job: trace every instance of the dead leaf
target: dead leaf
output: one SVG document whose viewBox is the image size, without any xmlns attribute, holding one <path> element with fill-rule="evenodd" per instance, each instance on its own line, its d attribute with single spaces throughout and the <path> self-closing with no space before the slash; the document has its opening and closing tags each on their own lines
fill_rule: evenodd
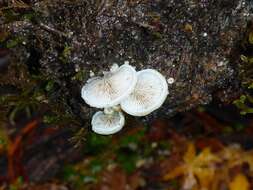
<svg viewBox="0 0 253 190">
<path fill-rule="evenodd" d="M 236 175 L 232 181 L 233 182 L 230 182 L 229 186 L 229 190 L 249 190 L 249 185 L 250 187 L 247 177 L 242 174 L 237 174 L 239 175 Z"/>
</svg>

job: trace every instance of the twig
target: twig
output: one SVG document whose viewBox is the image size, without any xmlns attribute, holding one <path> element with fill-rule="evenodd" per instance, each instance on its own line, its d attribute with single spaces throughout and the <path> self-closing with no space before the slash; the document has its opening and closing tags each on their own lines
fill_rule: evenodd
<svg viewBox="0 0 253 190">
<path fill-rule="evenodd" d="M 15 138 L 13 142 L 10 142 L 10 143 L 7 150 L 8 152 L 8 178 L 10 181 L 14 181 L 16 178 L 16 169 L 17 171 L 16 164 L 19 160 L 20 162 L 21 150 L 21 144 L 24 137 L 37 127 L 39 123 L 38 119 L 35 119 L 27 124 L 21 131 L 21 133 Z M 16 155 L 17 154 L 19 155 Z"/>
</svg>

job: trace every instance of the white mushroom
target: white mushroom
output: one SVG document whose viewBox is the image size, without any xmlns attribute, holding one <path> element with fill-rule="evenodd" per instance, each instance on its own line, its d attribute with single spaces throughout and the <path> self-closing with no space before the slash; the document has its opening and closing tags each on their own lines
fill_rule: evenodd
<svg viewBox="0 0 253 190">
<path fill-rule="evenodd" d="M 136 116 L 144 116 L 159 108 L 163 103 L 165 101 L 168 94 L 168 86 L 166 80 L 160 73 L 155 70 L 151 69 L 148 69 L 137 72 L 137 83 L 133 92 L 125 99 L 121 102 L 121 106 L 122 110 L 131 115 Z"/>
<path fill-rule="evenodd" d="M 114 106 L 118 104 L 132 92 L 136 84 L 137 80 L 137 75 L 135 70 L 132 66 L 124 64 L 118 68 L 114 67 L 113 68 L 111 72 L 106 72 L 103 77 L 98 77 L 88 80 L 86 84 L 83 87 L 81 91 L 81 95 L 83 99 L 84 99 L 86 103 L 93 107 L 100 108 L 110 107 Z"/>
<path fill-rule="evenodd" d="M 97 111 L 92 118 L 92 123 L 91 121 L 92 126 L 92 130 L 97 133 L 103 135 L 108 135 L 113 134 L 121 130 L 123 127 L 125 123 L 125 119 L 124 115 L 120 112 L 113 112 L 109 114 L 107 114 L 101 111 Z"/>
</svg>

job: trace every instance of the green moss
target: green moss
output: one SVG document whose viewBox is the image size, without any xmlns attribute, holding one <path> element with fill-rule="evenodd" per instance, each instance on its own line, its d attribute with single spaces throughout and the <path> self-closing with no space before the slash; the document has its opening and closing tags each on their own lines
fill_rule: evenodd
<svg viewBox="0 0 253 190">
<path fill-rule="evenodd" d="M 247 126 L 240 123 L 235 123 L 233 127 L 236 131 L 240 131 L 244 130 Z"/>
<path fill-rule="evenodd" d="M 138 144 L 144 136 L 145 135 L 145 131 L 143 130 L 141 130 L 136 133 L 132 135 L 124 136 L 120 141 L 120 145 L 121 147 L 125 147 L 129 145 L 130 143 L 134 144 L 132 143 Z"/>
<path fill-rule="evenodd" d="M 58 116 L 46 115 L 44 116 L 43 117 L 43 122 L 46 124 L 50 124 L 57 123 L 60 119 Z"/>
<path fill-rule="evenodd" d="M 0 148 L 6 149 L 5 148 L 7 147 L 9 140 L 8 135 L 6 131 L 3 127 L 0 127 Z"/>
<path fill-rule="evenodd" d="M 243 62 L 246 63 L 252 64 L 253 62 L 253 57 L 245 56 L 246 55 L 241 55 L 240 57 Z M 245 66 L 245 65 L 244 64 L 244 66 Z"/>
<path fill-rule="evenodd" d="M 96 159 L 92 160 L 89 164 L 89 168 L 92 174 L 95 174 L 101 171 L 102 171 L 103 167 L 103 162 L 102 161 L 98 159 Z"/>
<path fill-rule="evenodd" d="M 98 176 L 90 174 L 84 167 L 82 170 L 80 170 L 75 167 L 71 165 L 66 165 L 60 174 L 62 179 L 66 182 L 70 184 L 75 188 L 73 189 L 84 189 L 84 187 L 88 184 L 92 183 L 96 183 L 97 181 L 97 177 Z"/>
<path fill-rule="evenodd" d="M 31 13 L 27 13 L 23 15 L 22 16 L 23 20 L 33 21 L 37 16 L 38 18 L 38 14 L 33 12 L 29 12 Z"/>
<path fill-rule="evenodd" d="M 11 23 L 17 21 L 33 21 L 39 17 L 39 12 L 35 12 L 34 10 L 30 9 L 29 8 L 27 4 L 27 9 L 24 9 L 21 11 L 18 10 L 18 6 L 16 10 L 15 8 L 10 6 L 11 7 L 3 7 L 1 11 L 3 17 L 2 17 L 5 23 Z M 25 3 L 24 6 L 26 6 Z"/>
<path fill-rule="evenodd" d="M 234 130 L 231 126 L 226 126 L 222 128 L 222 133 L 225 134 L 231 134 L 235 131 Z"/>
<path fill-rule="evenodd" d="M 24 41 L 24 38 L 20 37 L 15 37 L 11 39 L 6 42 L 6 47 L 9 48 L 13 48 L 20 44 Z"/>
<path fill-rule="evenodd" d="M 244 55 L 241 55 L 240 57 L 243 62 L 247 63 L 248 61 L 248 57 Z"/>
<path fill-rule="evenodd" d="M 52 91 L 55 83 L 54 80 L 49 80 L 46 85 L 45 88 L 45 90 L 49 92 Z"/>
<path fill-rule="evenodd" d="M 80 189 L 80 187 L 82 187 L 84 183 L 87 183 L 95 181 L 95 178 L 91 176 L 85 175 L 84 175 L 75 169 L 75 167 L 71 165 L 66 165 L 68 166 L 65 166 L 60 174 L 61 174 L 61 178 L 65 181 L 72 184 L 75 188 L 76 189 Z"/>
<path fill-rule="evenodd" d="M 239 110 L 240 108 L 240 113 L 241 115 L 245 115 L 251 113 L 253 113 L 253 98 L 250 96 L 246 95 L 242 95 L 239 99 L 235 100 L 233 103 Z"/>
<path fill-rule="evenodd" d="M 128 173 L 132 173 L 136 168 L 136 164 L 137 162 L 140 158 L 140 157 L 137 152 L 121 150 L 119 150 L 117 154 L 117 161 L 124 170 Z"/>
<path fill-rule="evenodd" d="M 245 89 L 244 94 L 240 96 L 240 98 L 234 101 L 233 104 L 240 110 L 240 114 L 244 115 L 248 114 L 253 113 L 253 99 L 251 89 L 253 89 L 253 57 L 250 53 L 249 55 L 247 49 L 252 48 L 253 42 L 253 31 L 248 31 L 246 35 L 244 41 L 243 39 L 242 49 L 245 50 L 245 55 L 241 55 L 240 57 L 242 61 L 239 65 L 239 77 L 241 81 L 241 86 Z"/>
<path fill-rule="evenodd" d="M 6 31 L 1 31 L 0 34 L 0 42 L 3 43 L 6 39 L 7 41 L 8 36 L 9 38 L 10 33 Z M 0 48 L 2 45 L 4 44 L 0 44 Z"/>
<path fill-rule="evenodd" d="M 77 72 L 72 78 L 72 80 L 74 80 L 82 82 L 85 80 L 86 76 L 86 71 L 85 70 L 81 70 Z"/>
<path fill-rule="evenodd" d="M 250 31 L 248 40 L 250 44 L 253 44 L 253 32 L 251 32 Z"/>
<path fill-rule="evenodd" d="M 18 20 L 19 20 L 19 18 L 20 14 L 19 14 L 12 9 L 7 9 L 2 11 L 3 15 L 3 17 L 6 23 L 12 22 Z"/>
<path fill-rule="evenodd" d="M 74 178 L 76 178 L 74 177 L 78 175 L 78 174 L 73 166 L 70 165 L 66 165 L 66 167 L 65 165 L 61 173 L 62 176 L 61 177 L 66 181 L 70 180 Z"/>
<path fill-rule="evenodd" d="M 87 137 L 86 146 L 84 148 L 86 149 L 83 151 L 93 154 L 98 154 L 105 150 L 111 143 L 111 136 L 104 136 L 93 133 L 90 133 Z"/>
<path fill-rule="evenodd" d="M 66 64 L 68 61 L 69 55 L 70 57 L 71 53 L 72 48 L 67 44 L 65 44 L 63 51 L 62 50 L 60 57 L 59 55 L 59 59 L 63 62 L 62 63 Z"/>
</svg>

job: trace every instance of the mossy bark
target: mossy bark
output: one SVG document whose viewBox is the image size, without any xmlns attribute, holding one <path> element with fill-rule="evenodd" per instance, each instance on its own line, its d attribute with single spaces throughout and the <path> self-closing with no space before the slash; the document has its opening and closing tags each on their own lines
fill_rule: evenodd
<svg viewBox="0 0 253 190">
<path fill-rule="evenodd" d="M 26 64 L 30 73 L 45 76 L 54 82 L 57 87 L 51 95 L 50 99 L 64 105 L 68 111 L 84 120 L 88 119 L 95 110 L 87 106 L 80 96 L 81 87 L 89 77 L 89 73 L 94 72 L 96 76 L 108 69 L 114 63 L 122 64 L 127 61 L 138 69 L 153 68 L 162 73 L 167 79 L 172 78 L 176 81 L 169 85 L 169 94 L 166 102 L 160 110 L 152 115 L 170 115 L 193 107 L 202 104 L 208 104 L 212 99 L 214 94 L 218 94 L 225 101 L 229 100 L 238 89 L 237 75 L 238 45 L 242 37 L 248 21 L 252 16 L 252 6 L 248 0 L 224 0 L 194 1 L 190 0 L 184 1 L 179 0 L 137 1 L 117 1 L 113 0 L 89 1 L 74 0 L 74 1 L 61 0 L 45 1 L 34 0 L 27 3 L 27 7 L 13 9 L 11 14 L 21 14 L 11 22 L 9 13 L 3 10 L 6 17 L 1 19 L 6 32 L 18 39 L 14 45 L 8 39 L 6 44 L 12 45 L 11 64 Z"/>
</svg>

